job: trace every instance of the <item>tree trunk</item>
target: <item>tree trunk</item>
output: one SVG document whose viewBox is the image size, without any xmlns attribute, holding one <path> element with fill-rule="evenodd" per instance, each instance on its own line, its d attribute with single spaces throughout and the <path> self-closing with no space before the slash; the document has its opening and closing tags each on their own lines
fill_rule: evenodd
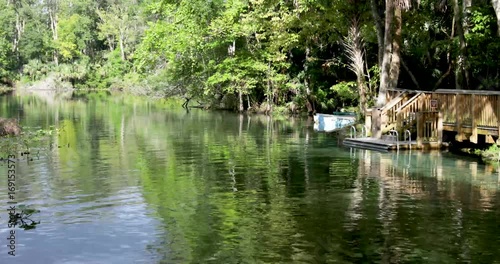
<svg viewBox="0 0 500 264">
<path fill-rule="evenodd" d="M 464 33 L 467 34 L 468 34 L 469 30 L 469 27 L 467 22 L 468 20 L 468 10 L 472 5 L 472 0 L 463 0 L 463 8 L 462 12 L 463 16 L 463 23 Z"/>
<path fill-rule="evenodd" d="M 305 74 L 304 81 L 304 85 L 306 89 L 306 108 L 307 106 L 309 116 L 311 116 L 315 114 L 315 109 L 313 99 L 311 95 L 311 91 L 309 86 L 308 73 L 308 65 L 310 50 L 308 46 L 306 49 L 306 56 L 304 64 L 304 70 Z"/>
<path fill-rule="evenodd" d="M 16 9 L 16 33 L 14 37 L 13 50 L 16 54 L 17 55 L 18 55 L 20 38 L 21 38 L 22 29 L 21 28 L 20 17 L 18 12 Z"/>
<path fill-rule="evenodd" d="M 372 16 L 374 20 L 377 33 L 378 49 L 378 66 L 381 67 L 382 65 L 383 56 L 384 52 L 384 33 L 383 29 L 382 20 L 378 12 L 378 7 L 376 1 L 377 0 L 370 0 L 371 10 Z"/>
<path fill-rule="evenodd" d="M 57 22 L 58 24 L 57 17 L 57 5 L 56 1 L 54 1 L 53 6 L 49 6 L 49 13 L 51 32 L 52 30 L 53 41 L 56 43 L 58 40 L 58 35 Z M 57 66 L 58 64 L 58 53 L 57 49 L 55 49 L 53 55 L 54 62 Z"/>
<path fill-rule="evenodd" d="M 451 57 L 452 45 L 454 44 L 449 44 L 448 46 L 447 57 L 448 69 L 438 80 L 435 84 L 433 88 L 433 91 L 437 90 L 445 79 L 451 74 L 453 68 L 454 60 L 453 61 Z M 451 32 L 450 39 L 450 43 L 453 43 L 453 38 L 455 37 L 455 17 L 453 17 L 452 22 Z"/>
<path fill-rule="evenodd" d="M 107 40 L 110 52 L 112 52 L 114 49 L 114 39 L 113 41 L 112 36 L 108 35 L 107 38 Z"/>
<path fill-rule="evenodd" d="M 434 86 L 433 91 L 437 90 L 443 81 L 450 75 L 452 68 L 453 64 L 450 62 L 448 70 L 440 77 Z"/>
<path fill-rule="evenodd" d="M 243 95 L 242 91 L 240 90 L 238 91 L 239 105 L 239 112 L 243 112 L 244 110 Z"/>
<path fill-rule="evenodd" d="M 394 10 L 394 31 L 392 45 L 392 52 L 390 70 L 390 84 L 389 88 L 397 88 L 398 81 L 400 72 L 401 57 L 401 51 L 400 53 L 401 48 L 402 36 L 401 37 L 402 31 L 402 12 L 400 7 L 396 6 Z"/>
<path fill-rule="evenodd" d="M 272 89 L 271 76 L 271 61 L 269 61 L 268 66 L 268 76 L 267 89 L 266 98 L 267 102 L 266 111 L 266 115 L 272 112 L 272 107 L 273 101 L 271 98 L 272 94 L 271 89 Z"/>
<path fill-rule="evenodd" d="M 125 61 L 126 59 L 124 47 L 124 34 L 121 29 L 120 32 L 119 40 L 120 52 L 122 61 Z"/>
<path fill-rule="evenodd" d="M 492 0 L 492 4 L 496 14 L 497 20 L 497 33 L 499 37 L 500 35 L 500 0 Z"/>
<path fill-rule="evenodd" d="M 182 105 L 183 108 L 188 109 L 189 109 L 188 106 L 189 102 L 191 98 L 185 97 L 185 101 Z"/>
<path fill-rule="evenodd" d="M 360 111 L 361 115 L 364 116 L 366 112 L 367 108 L 367 104 L 366 93 L 367 88 L 364 76 L 357 75 L 357 81 L 360 97 L 360 105 L 359 103 Z"/>
<path fill-rule="evenodd" d="M 418 82 L 416 78 L 413 74 L 409 68 L 402 59 L 401 62 L 401 64 L 406 71 L 409 75 L 412 81 L 415 85 L 417 90 L 420 90 L 420 87 Z"/>
<path fill-rule="evenodd" d="M 456 89 L 460 89 L 464 86 L 463 79 L 465 76 L 465 87 L 467 90 L 469 82 L 469 76 L 467 62 L 467 55 L 466 44 L 463 27 L 462 16 L 460 8 L 457 0 L 453 0 L 454 10 L 454 17 L 456 29 L 459 39 L 460 44 L 459 48 L 460 52 L 457 60 L 456 79 Z"/>
<path fill-rule="evenodd" d="M 307 78 L 308 72 L 307 74 L 308 68 L 308 63 L 310 50 L 308 46 L 306 49 L 306 50 L 304 66 L 304 71 L 305 75 L 304 80 L 304 85 L 306 89 L 306 95 L 309 96 L 310 94 L 310 90 L 308 80 L 308 76 Z"/>
<path fill-rule="evenodd" d="M 12 5 L 14 11 L 16 15 L 15 20 L 15 33 L 13 37 L 13 41 L 12 50 L 14 53 L 18 62 L 19 62 L 19 55 L 20 57 L 19 50 L 19 45 L 22 35 L 24 31 L 26 21 L 21 17 L 19 10 L 22 6 L 20 2 L 14 1 L 7 1 L 7 5 Z"/>
<path fill-rule="evenodd" d="M 394 4 L 393 0 L 386 0 L 386 14 L 385 18 L 384 41 L 384 50 L 380 78 L 381 78 L 378 96 L 376 104 L 377 107 L 383 107 L 386 103 L 386 97 L 387 89 L 391 86 L 390 70 L 391 66 L 392 46 L 392 27 L 394 15 Z"/>
</svg>

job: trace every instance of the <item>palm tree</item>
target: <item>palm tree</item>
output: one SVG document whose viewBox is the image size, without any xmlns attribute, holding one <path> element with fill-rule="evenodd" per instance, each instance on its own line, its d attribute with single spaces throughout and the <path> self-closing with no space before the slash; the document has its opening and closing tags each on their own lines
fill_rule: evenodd
<svg viewBox="0 0 500 264">
<path fill-rule="evenodd" d="M 367 108 L 367 100 L 366 95 L 367 87 L 365 79 L 364 59 L 363 44 L 363 39 L 362 39 L 358 21 L 355 18 L 352 22 L 348 35 L 343 43 L 344 48 L 345 47 L 347 55 L 350 61 L 348 65 L 349 69 L 356 74 L 357 78 L 357 84 L 360 96 L 359 106 L 361 115 L 364 115 Z"/>
</svg>

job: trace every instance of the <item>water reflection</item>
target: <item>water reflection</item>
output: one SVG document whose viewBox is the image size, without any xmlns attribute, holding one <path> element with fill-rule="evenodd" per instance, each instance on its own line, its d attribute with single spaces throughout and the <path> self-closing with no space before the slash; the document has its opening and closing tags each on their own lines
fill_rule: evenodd
<svg viewBox="0 0 500 264">
<path fill-rule="evenodd" d="M 330 135 L 313 132 L 311 120 L 299 119 L 278 120 L 265 116 L 252 116 L 215 112 L 173 110 L 163 104 L 146 103 L 116 96 L 111 98 L 95 98 L 86 102 L 81 100 L 44 102 L 34 98 L 22 97 L 6 99 L 1 97 L 2 115 L 12 116 L 18 113 L 9 109 L 22 107 L 24 115 L 20 122 L 25 126 L 42 127 L 56 124 L 64 128 L 59 135 L 53 136 L 47 146 L 37 146 L 42 152 L 39 159 L 19 166 L 19 202 L 30 205 L 40 210 L 40 226 L 29 232 L 20 231 L 19 263 L 157 263 L 245 263 L 416 262 L 443 263 L 500 261 L 496 245 L 500 240 L 498 221 L 499 203 L 497 198 L 499 175 L 489 167 L 445 153 L 425 153 L 415 152 L 383 153 L 337 147 L 337 140 Z M 0 237 L 9 232 L 0 215 Z M 8 260 L 5 250 L 0 248 L 0 261 Z M 0 182 L 0 193 L 5 193 L 7 182 Z M 5 205 L 6 197 L 0 196 L 0 201 Z M 2 165 L 0 174 L 7 173 Z"/>
<path fill-rule="evenodd" d="M 359 150 L 359 155 L 363 161 L 359 167 L 360 181 L 378 180 L 378 185 L 378 207 L 373 215 L 361 209 L 367 202 L 362 198 L 368 188 L 361 184 L 356 190 L 358 198 L 352 207 L 358 219 L 370 219 L 376 216 L 380 221 L 384 244 L 377 247 L 384 250 L 380 256 L 381 260 L 398 261 L 453 262 L 457 260 L 477 262 L 488 261 L 498 250 L 490 246 L 482 247 L 493 241 L 498 242 L 500 237 L 496 234 L 499 226 L 496 222 L 497 209 L 498 175 L 491 173 L 491 168 L 474 162 L 466 162 L 446 153 L 429 153 L 411 152 L 395 154 L 375 154 L 369 151 Z M 386 246 L 389 241 L 395 245 Z M 490 253 L 485 256 L 485 251 Z"/>
</svg>

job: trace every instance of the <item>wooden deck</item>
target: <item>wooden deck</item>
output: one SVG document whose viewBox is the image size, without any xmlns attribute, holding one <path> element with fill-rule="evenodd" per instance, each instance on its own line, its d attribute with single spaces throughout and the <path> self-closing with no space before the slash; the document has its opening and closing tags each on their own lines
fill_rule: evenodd
<svg viewBox="0 0 500 264">
<path fill-rule="evenodd" d="M 376 150 L 382 151 L 399 150 L 404 150 L 417 149 L 418 146 L 416 141 L 407 142 L 398 142 L 390 140 L 372 138 L 368 137 L 364 137 L 362 138 L 346 138 L 343 142 L 344 146 L 349 147 Z"/>
<path fill-rule="evenodd" d="M 391 150 L 395 148 L 395 142 L 380 139 L 390 131 L 398 137 L 401 149 L 405 149 L 404 137 L 408 135 L 415 141 L 415 148 L 422 149 L 438 149 L 442 146 L 444 132 L 453 132 L 456 141 L 469 141 L 476 144 L 480 142 L 500 144 L 500 91 L 451 90 L 443 89 L 432 91 L 421 91 L 397 89 L 390 89 L 387 94 L 387 104 L 381 108 L 374 108 L 367 111 L 365 121 L 365 126 L 367 130 L 371 131 L 374 138 L 346 139 L 345 143 L 354 146 Z M 414 148 L 413 144 L 406 143 Z"/>
</svg>

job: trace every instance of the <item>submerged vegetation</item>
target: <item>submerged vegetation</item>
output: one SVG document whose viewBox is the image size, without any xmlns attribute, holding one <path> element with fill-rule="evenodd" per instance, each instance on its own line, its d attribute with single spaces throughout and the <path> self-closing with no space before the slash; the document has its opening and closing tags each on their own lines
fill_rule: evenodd
<svg viewBox="0 0 500 264">
<path fill-rule="evenodd" d="M 64 128 L 55 128 L 54 126 L 50 126 L 48 129 L 34 128 L 24 127 L 22 132 L 18 135 L 14 136 L 8 136 L 0 137 L 0 157 L 4 158 L 10 155 L 15 154 L 26 157 L 26 159 L 30 159 L 29 155 L 32 154 L 32 158 L 36 153 L 31 153 L 32 148 L 37 149 L 37 153 L 41 153 L 40 152 L 41 145 L 47 145 L 45 144 L 41 144 L 50 141 L 49 136 L 57 134 Z"/>
<path fill-rule="evenodd" d="M 0 83 L 13 87 L 17 81 L 23 86 L 107 89 L 158 97 L 178 96 L 184 99 L 185 104 L 269 113 L 275 111 L 294 113 L 306 109 L 309 113 L 352 107 L 362 110 L 376 103 L 383 104 L 383 95 L 387 88 L 400 87 L 429 90 L 442 87 L 462 89 L 499 89 L 500 41 L 498 35 L 500 14 L 497 1 L 450 1 L 371 0 L 333 1 L 285 1 L 233 0 L 229 1 L 169 0 L 115 0 L 111 1 L 11 0 L 0 2 L 2 27 L 0 34 Z"/>
<path fill-rule="evenodd" d="M 40 213 L 40 210 L 33 209 L 28 207 L 24 205 L 18 205 L 17 210 L 21 212 L 13 214 L 9 214 L 9 221 L 8 223 L 9 227 L 12 226 L 18 226 L 22 229 L 27 230 L 35 229 L 38 224 L 39 226 L 40 222 L 41 221 L 35 221 L 31 219 L 33 214 Z"/>
<path fill-rule="evenodd" d="M 10 118 L 1 118 L 0 116 L 0 136 L 8 136 L 6 135 L 16 136 L 20 134 L 21 133 L 21 129 L 16 119 Z"/>
</svg>

